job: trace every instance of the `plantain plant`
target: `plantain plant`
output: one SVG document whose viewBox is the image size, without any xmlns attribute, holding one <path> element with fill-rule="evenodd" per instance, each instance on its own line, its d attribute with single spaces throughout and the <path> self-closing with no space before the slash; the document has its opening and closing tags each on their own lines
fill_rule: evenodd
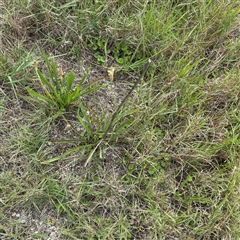
<svg viewBox="0 0 240 240">
<path fill-rule="evenodd" d="M 86 72 L 79 82 L 76 82 L 75 74 L 73 73 L 68 74 L 64 74 L 61 66 L 58 74 L 57 68 L 55 63 L 51 58 L 50 61 L 45 53 L 43 54 L 44 60 L 46 64 L 48 71 L 48 78 L 39 70 L 36 62 L 34 63 L 36 72 L 42 88 L 43 93 L 39 93 L 28 86 L 26 88 L 29 94 L 33 97 L 48 104 L 57 108 L 58 113 L 62 113 L 72 105 L 78 101 L 81 97 L 97 90 L 105 86 L 103 85 L 96 86 L 94 83 L 84 86 L 83 83 L 86 78 L 88 73 Z"/>
</svg>

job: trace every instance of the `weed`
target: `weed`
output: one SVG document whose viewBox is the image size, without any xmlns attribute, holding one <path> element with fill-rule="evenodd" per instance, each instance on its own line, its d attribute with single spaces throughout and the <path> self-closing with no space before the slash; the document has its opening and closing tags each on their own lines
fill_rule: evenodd
<svg viewBox="0 0 240 240">
<path fill-rule="evenodd" d="M 91 39 L 89 45 L 88 43 L 88 47 L 92 49 L 94 52 L 94 56 L 99 64 L 102 65 L 106 65 L 108 56 L 109 57 L 113 57 L 116 62 L 120 67 L 124 67 L 126 71 L 133 62 L 134 58 L 134 51 L 130 49 L 128 45 L 126 43 L 122 42 L 116 42 L 110 43 L 104 38 L 96 37 L 92 39 Z M 137 59 L 141 59 L 141 57 L 138 53 L 137 58 Z"/>
<path fill-rule="evenodd" d="M 46 63 L 48 70 L 50 81 L 39 71 L 37 66 L 37 62 L 35 62 L 35 68 L 37 75 L 42 87 L 44 94 L 37 93 L 36 91 L 27 86 L 26 88 L 29 94 L 33 97 L 35 97 L 42 101 L 51 105 L 57 108 L 59 112 L 55 115 L 57 116 L 63 112 L 76 102 L 83 96 L 97 90 L 104 86 L 91 86 L 89 89 L 89 86 L 83 86 L 84 81 L 88 73 L 85 73 L 84 75 L 76 86 L 74 86 L 75 77 L 75 73 L 64 74 L 61 66 L 58 74 L 56 65 L 52 59 L 49 61 L 45 53 L 44 55 L 44 59 Z"/>
<path fill-rule="evenodd" d="M 106 139 L 110 141 L 112 135 L 119 136 L 121 132 L 123 132 L 125 128 L 129 128 L 134 121 L 131 117 L 125 120 L 126 117 L 135 113 L 137 109 L 132 109 L 128 111 L 121 112 L 121 110 L 126 103 L 129 97 L 133 91 L 137 86 L 143 78 L 147 71 L 151 63 L 151 59 L 149 59 L 142 73 L 139 78 L 127 94 L 113 114 L 109 122 L 104 124 L 103 122 L 97 122 L 99 123 L 96 131 L 93 131 L 93 126 L 91 118 L 87 112 L 85 108 L 80 101 L 79 106 L 79 110 L 77 116 L 80 123 L 84 130 L 83 134 L 81 136 L 87 142 L 91 141 L 91 143 L 97 142 L 86 161 L 84 166 L 86 167 L 89 163 L 93 156 L 96 151 Z M 79 149 L 83 148 L 83 146 L 78 146 L 80 147 L 75 147 L 67 151 L 63 155 L 53 158 L 44 161 L 43 164 L 46 164 L 54 162 Z M 78 142 L 83 141 L 80 139 L 75 139 L 71 140 L 62 140 L 64 141 L 59 140 L 58 142 Z M 114 130 L 112 133 L 110 132 L 114 126 Z M 121 119 L 125 119 L 122 122 Z M 101 130 L 103 131 L 101 134 Z M 84 136 L 85 134 L 86 132 L 86 136 Z M 103 124 L 103 126 L 100 125 Z"/>
</svg>

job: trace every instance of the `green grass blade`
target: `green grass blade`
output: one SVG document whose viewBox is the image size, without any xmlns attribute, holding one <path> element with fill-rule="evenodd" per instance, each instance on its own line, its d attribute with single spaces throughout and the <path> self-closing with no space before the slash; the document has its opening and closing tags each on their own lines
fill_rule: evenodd
<svg viewBox="0 0 240 240">
<path fill-rule="evenodd" d="M 84 165 L 85 168 L 91 160 L 93 156 L 93 155 L 96 151 L 102 142 L 103 140 L 102 138 L 91 152 Z"/>
<path fill-rule="evenodd" d="M 81 87 L 86 78 L 88 74 L 88 70 L 81 79 L 78 85 L 79 86 Z"/>
<path fill-rule="evenodd" d="M 133 114 L 137 112 L 138 110 L 139 112 L 139 108 L 135 109 L 132 109 L 128 111 L 124 112 L 125 111 L 120 112 L 116 117 L 113 122 L 113 124 L 115 124 L 121 120 L 119 119 L 123 119 L 122 118 Z"/>
<path fill-rule="evenodd" d="M 51 65 L 48 58 L 47 54 L 43 51 L 42 52 L 43 58 L 45 63 L 46 63 L 47 68 L 50 75 L 51 79 L 53 78 L 51 69 Z"/>
<path fill-rule="evenodd" d="M 62 154 L 56 157 L 48 159 L 40 163 L 44 165 L 46 164 L 49 164 L 57 161 L 70 154 L 73 152 L 78 151 L 76 150 L 84 149 L 92 145 L 82 145 L 80 146 L 79 146 L 72 148 L 68 150 Z"/>
<path fill-rule="evenodd" d="M 114 128 L 114 132 L 117 133 L 119 133 L 119 131 L 125 128 L 129 128 L 133 123 L 134 122 L 134 118 L 130 118 L 132 117 L 129 118 L 118 125 Z"/>
<path fill-rule="evenodd" d="M 81 101 L 80 100 L 79 106 L 79 110 L 77 114 L 78 119 L 80 123 L 83 127 L 86 132 L 87 132 L 88 136 L 91 136 L 92 134 L 92 126 L 91 121 L 89 115 L 88 115 L 86 110 Z M 81 112 L 83 116 L 80 116 L 80 112 Z"/>
<path fill-rule="evenodd" d="M 80 96 L 84 96 L 88 94 L 96 91 L 107 86 L 109 84 L 104 84 L 102 85 L 93 87 L 89 89 L 89 87 L 86 87 L 83 89 L 82 90 L 80 93 Z"/>
</svg>

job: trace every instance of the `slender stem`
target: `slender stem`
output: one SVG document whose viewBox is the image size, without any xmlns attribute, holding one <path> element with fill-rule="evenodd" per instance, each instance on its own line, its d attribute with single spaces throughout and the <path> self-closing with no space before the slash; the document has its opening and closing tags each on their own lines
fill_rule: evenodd
<svg viewBox="0 0 240 240">
<path fill-rule="evenodd" d="M 120 110 L 126 102 L 129 97 L 138 84 L 139 83 L 140 83 L 149 67 L 151 63 L 151 59 L 148 59 L 148 61 L 143 70 L 143 71 L 140 76 L 137 80 L 134 85 L 130 90 L 116 110 L 113 114 L 109 124 L 108 127 L 104 133 L 102 138 L 96 146 L 92 151 L 89 156 L 84 165 L 84 167 L 86 167 L 90 161 L 93 155 L 104 140 L 111 129 L 115 118 L 117 114 L 118 114 Z"/>
<path fill-rule="evenodd" d="M 111 129 L 115 118 L 117 114 L 118 114 L 120 110 L 126 102 L 129 97 L 134 90 L 141 81 L 143 78 L 151 63 L 152 62 L 150 58 L 149 57 L 148 61 L 145 66 L 140 76 L 137 80 L 134 85 L 130 90 L 123 100 L 122 101 L 121 103 L 113 114 L 107 129 L 106 130 L 103 135 L 102 139 L 105 139 L 107 135 Z"/>
</svg>

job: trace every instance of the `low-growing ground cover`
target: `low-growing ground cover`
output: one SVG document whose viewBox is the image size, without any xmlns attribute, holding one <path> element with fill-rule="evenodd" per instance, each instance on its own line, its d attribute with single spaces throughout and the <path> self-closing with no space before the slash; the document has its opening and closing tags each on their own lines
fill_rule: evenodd
<svg viewBox="0 0 240 240">
<path fill-rule="evenodd" d="M 238 1 L 128 1 L 83 1 L 14 0 L 0 2 L 0 208 L 0 239 L 198 239 L 240 239 L 239 186 L 239 134 L 240 130 L 239 103 L 240 84 L 239 59 L 239 40 L 240 34 Z"/>
</svg>

